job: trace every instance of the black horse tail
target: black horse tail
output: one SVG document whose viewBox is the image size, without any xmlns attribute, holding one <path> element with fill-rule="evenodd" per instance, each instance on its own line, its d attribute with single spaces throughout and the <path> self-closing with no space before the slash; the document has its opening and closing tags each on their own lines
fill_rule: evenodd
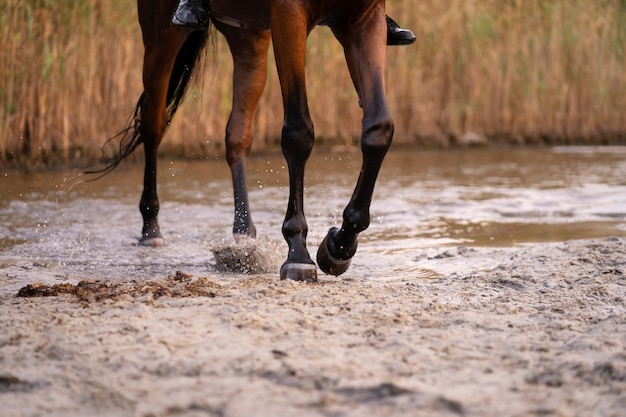
<svg viewBox="0 0 626 417">
<path fill-rule="evenodd" d="M 205 47 L 210 36 L 211 30 L 201 30 L 192 32 L 182 46 L 176 58 L 170 78 L 166 101 L 166 107 L 169 121 L 171 121 L 183 99 L 196 68 L 201 60 Z M 133 113 L 124 129 L 106 141 L 102 149 L 104 168 L 88 171 L 87 174 L 101 174 L 98 178 L 111 172 L 143 142 L 141 125 L 142 113 L 145 103 L 145 90 L 140 96 Z M 111 156 L 107 155 L 105 147 L 118 139 L 119 143 L 115 154 Z"/>
</svg>

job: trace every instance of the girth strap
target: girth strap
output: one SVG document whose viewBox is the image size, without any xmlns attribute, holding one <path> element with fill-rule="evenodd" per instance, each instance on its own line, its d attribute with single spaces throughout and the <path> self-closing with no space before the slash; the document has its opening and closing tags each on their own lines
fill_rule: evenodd
<svg viewBox="0 0 626 417">
<path fill-rule="evenodd" d="M 233 18 L 226 16 L 217 15 L 212 12 L 210 14 L 212 19 L 213 19 L 229 26 L 239 28 L 249 28 L 250 26 L 243 22 Z"/>
</svg>

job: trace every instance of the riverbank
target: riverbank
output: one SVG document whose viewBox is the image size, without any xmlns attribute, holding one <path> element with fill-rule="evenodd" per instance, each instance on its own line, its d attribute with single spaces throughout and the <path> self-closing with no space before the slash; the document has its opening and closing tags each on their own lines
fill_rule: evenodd
<svg viewBox="0 0 626 417">
<path fill-rule="evenodd" d="M 238 275 L 223 273 L 193 276 L 182 271 L 148 279 L 129 276 L 98 285 L 95 271 L 83 277 L 82 291 L 46 297 L 16 297 L 18 289 L 39 281 L 36 265 L 25 281 L 23 265 L 3 264 L 0 273 L 0 398 L 5 416 L 175 416 L 361 416 L 372 415 L 417 416 L 619 416 L 626 406 L 626 277 L 626 239 L 610 238 L 522 245 L 508 248 L 446 247 L 415 251 L 413 261 L 421 267 L 446 271 L 437 279 L 420 279 L 409 275 L 392 280 L 368 279 L 348 273 L 344 278 L 323 277 L 317 286 L 277 280 L 274 274 Z M 57 279 L 43 281 L 44 286 L 62 282 L 75 289 L 78 282 Z"/>
</svg>

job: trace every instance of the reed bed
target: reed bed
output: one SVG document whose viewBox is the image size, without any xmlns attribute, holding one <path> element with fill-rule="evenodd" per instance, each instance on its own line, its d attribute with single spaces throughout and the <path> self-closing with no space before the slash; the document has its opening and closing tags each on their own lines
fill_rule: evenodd
<svg viewBox="0 0 626 417">
<path fill-rule="evenodd" d="M 474 138 L 521 143 L 626 143 L 626 0 L 591 1 L 587 0 L 388 0 L 387 12 L 416 33 L 419 41 L 413 46 L 388 48 L 387 87 L 390 106 L 396 122 L 396 142 L 445 146 Z M 123 128 L 142 89 L 141 68 L 143 49 L 133 0 L 92 1 L 58 0 L 3 0 L 0 9 L 0 166 L 43 164 L 97 158 L 104 141 Z M 222 153 L 223 132 L 230 108 L 232 62 L 225 41 L 218 35 L 208 50 L 198 82 L 192 87 L 161 148 L 164 152 L 187 157 L 200 157 Z M 358 142 L 361 114 L 340 47 L 327 28 L 314 31 L 308 44 L 308 77 L 311 110 L 319 142 L 352 145 Z M 268 83 L 254 121 L 255 151 L 276 146 L 280 132 L 282 107 L 276 72 L 272 60 Z"/>
</svg>

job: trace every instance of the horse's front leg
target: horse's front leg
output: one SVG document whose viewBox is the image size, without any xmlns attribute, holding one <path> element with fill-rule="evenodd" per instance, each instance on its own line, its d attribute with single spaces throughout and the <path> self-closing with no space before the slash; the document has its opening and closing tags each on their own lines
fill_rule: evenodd
<svg viewBox="0 0 626 417">
<path fill-rule="evenodd" d="M 252 142 L 251 124 L 254 113 L 264 88 L 267 74 L 267 55 L 269 47 L 270 37 L 270 31 L 253 31 L 246 29 L 235 28 L 216 22 L 216 26 L 225 36 L 229 45 L 234 62 L 233 83 L 233 99 L 232 108 L 226 130 L 226 157 L 231 171 L 234 196 L 234 211 L 233 236 L 237 242 L 241 236 L 256 237 L 256 230 L 251 216 L 248 196 L 246 174 L 248 157 Z"/>
<path fill-rule="evenodd" d="M 282 91 L 284 110 L 284 121 L 281 137 L 281 147 L 288 166 L 289 174 L 289 197 L 286 214 L 282 229 L 283 235 L 289 246 L 287 259 L 280 269 L 280 279 L 290 279 L 309 282 L 317 282 L 316 267 L 310 256 L 306 247 L 306 240 L 308 229 L 303 206 L 303 190 L 305 166 L 312 150 L 314 139 L 314 130 L 307 103 L 305 80 L 305 67 L 306 41 L 308 30 L 307 11 L 303 9 L 300 2 L 292 2 L 272 1 L 272 37 L 277 67 Z"/>
<path fill-rule="evenodd" d="M 374 19 L 364 19 L 360 28 L 348 27 L 332 28 L 344 47 L 347 63 L 363 109 L 361 145 L 363 160 L 359 178 L 352 197 L 343 214 L 343 222 L 340 228 L 332 228 L 318 249 L 317 259 L 320 269 L 329 274 L 340 275 L 347 270 L 356 251 L 358 234 L 368 228 L 370 221 L 370 206 L 377 177 L 382 163 L 393 137 L 394 125 L 387 105 L 384 84 L 385 38 L 386 33 L 385 14 L 382 5 L 374 11 Z"/>
</svg>

